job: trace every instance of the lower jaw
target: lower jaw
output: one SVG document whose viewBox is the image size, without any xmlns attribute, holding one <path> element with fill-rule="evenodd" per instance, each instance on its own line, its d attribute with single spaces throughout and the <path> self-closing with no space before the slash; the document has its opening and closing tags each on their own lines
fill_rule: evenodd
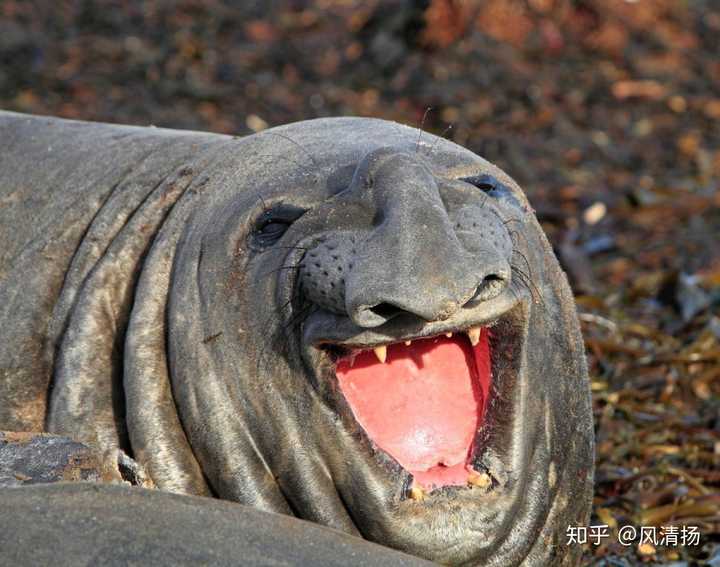
<svg viewBox="0 0 720 567">
<path fill-rule="evenodd" d="M 549 508 L 542 506 L 543 498 L 531 497 L 548 491 L 546 475 L 541 468 L 547 465 L 543 457 L 535 454 L 525 463 L 526 467 L 515 474 L 512 482 L 491 491 L 481 491 L 450 486 L 434 491 L 420 502 L 406 498 L 395 507 L 390 521 L 382 521 L 379 526 L 375 519 L 369 519 L 367 524 L 361 522 L 360 530 L 367 538 L 441 564 L 519 564 L 529 552 L 535 541 L 533 537 L 548 520 Z M 507 530 L 512 525 L 528 526 L 527 533 L 518 534 L 516 529 Z M 541 471 L 535 474 L 527 474 L 528 470 Z M 504 557 L 499 562 L 490 559 Z"/>
</svg>

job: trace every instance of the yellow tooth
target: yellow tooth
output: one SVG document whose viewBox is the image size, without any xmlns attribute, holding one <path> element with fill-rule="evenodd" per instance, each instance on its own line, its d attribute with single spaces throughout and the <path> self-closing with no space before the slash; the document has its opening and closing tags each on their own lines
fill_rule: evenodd
<svg viewBox="0 0 720 567">
<path fill-rule="evenodd" d="M 492 479 L 489 474 L 484 472 L 482 473 L 473 472 L 468 475 L 467 483 L 480 488 L 488 488 L 492 483 Z"/>
<path fill-rule="evenodd" d="M 448 332 L 444 335 L 448 338 L 450 338 L 454 335 L 453 334 L 452 332 Z"/>
<path fill-rule="evenodd" d="M 384 346 L 378 346 L 373 349 L 376 356 L 381 363 L 385 363 L 387 356 L 387 346 L 383 345 Z"/>
<path fill-rule="evenodd" d="M 479 342 L 480 338 L 481 330 L 479 327 L 475 327 L 467 330 L 467 334 L 472 345 L 473 346 L 477 345 Z"/>
<path fill-rule="evenodd" d="M 403 343 L 407 346 L 410 346 L 412 342 L 411 340 L 408 340 Z"/>
<path fill-rule="evenodd" d="M 410 498 L 417 501 L 421 501 L 425 499 L 425 492 L 421 486 L 415 483 L 410 490 L 409 494 Z"/>
</svg>

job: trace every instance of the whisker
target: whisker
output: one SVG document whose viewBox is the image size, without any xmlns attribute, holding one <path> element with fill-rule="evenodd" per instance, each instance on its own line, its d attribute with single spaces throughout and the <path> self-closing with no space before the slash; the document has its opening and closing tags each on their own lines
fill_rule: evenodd
<svg viewBox="0 0 720 567">
<path fill-rule="evenodd" d="M 259 275 L 260 279 L 265 277 L 284 270 L 291 269 L 298 269 L 302 266 L 299 264 L 295 264 L 297 265 L 284 266 L 274 269 Z"/>
<path fill-rule="evenodd" d="M 305 171 L 309 174 L 314 176 L 317 180 L 317 174 L 318 173 L 314 172 L 305 165 L 287 156 L 276 154 L 258 154 L 253 157 L 261 158 L 276 159 L 283 159 L 292 163 Z"/>
<path fill-rule="evenodd" d="M 287 323 L 286 334 L 290 333 L 296 329 L 308 316 L 319 308 L 316 304 L 310 304 L 306 306 Z"/>
<path fill-rule="evenodd" d="M 528 260 L 524 254 L 518 250 L 517 249 L 513 249 L 511 254 L 516 254 L 520 256 L 524 261 L 528 271 L 529 276 L 532 277 L 533 273 L 532 268 Z"/>
<path fill-rule="evenodd" d="M 523 272 L 520 268 L 511 264 L 511 270 L 517 277 L 520 280 L 528 287 L 528 291 L 530 291 L 533 298 L 539 300 L 541 304 L 545 307 L 545 304 L 543 295 L 539 289 L 528 275 Z M 533 286 L 531 291 L 530 286 Z"/>
<path fill-rule="evenodd" d="M 288 141 L 293 144 L 306 154 L 313 164 L 318 171 L 320 168 L 319 164 L 311 153 L 303 146 L 298 142 L 287 135 L 276 132 L 269 132 L 264 135 L 279 137 Z"/>
<path fill-rule="evenodd" d="M 445 138 L 446 134 L 452 129 L 454 125 L 450 123 L 444 130 L 440 135 L 431 148 L 428 155 L 432 155 L 437 147 L 441 140 Z"/>
<path fill-rule="evenodd" d="M 278 341 L 281 341 L 283 337 L 282 328 L 282 321 L 285 317 L 283 313 L 287 308 L 292 306 L 293 302 L 299 298 L 299 291 L 296 287 L 288 301 L 276 309 L 270 315 L 262 326 L 264 335 L 270 335 L 271 341 L 264 342 L 259 354 L 256 368 L 256 372 L 259 377 L 260 368 L 265 364 L 266 356 L 270 356 L 270 348 L 278 345 Z M 277 332 L 270 332 L 270 328 L 275 320 L 279 323 L 279 328 Z"/>
<path fill-rule="evenodd" d="M 256 192 L 256 195 L 260 201 L 262 205 L 262 208 L 263 210 L 267 210 L 268 208 L 266 203 L 262 195 L 258 192 Z"/>
<path fill-rule="evenodd" d="M 522 219 L 515 218 L 512 218 L 502 221 L 504 226 L 512 222 L 516 222 L 521 224 L 525 224 L 524 223 Z"/>
<path fill-rule="evenodd" d="M 424 125 L 427 117 L 429 113 L 432 109 L 429 105 L 424 112 L 421 122 L 419 126 L 419 132 L 418 137 L 416 143 L 415 153 L 417 154 L 419 150 L 421 138 L 424 130 Z"/>
<path fill-rule="evenodd" d="M 274 246 L 266 250 L 258 251 L 254 257 L 247 261 L 247 266 L 250 266 L 252 263 L 262 259 L 261 256 L 269 252 L 281 250 L 299 250 L 306 251 L 309 249 L 304 247 L 290 246 Z"/>
<path fill-rule="evenodd" d="M 514 230 L 508 230 L 508 232 L 511 237 L 515 236 L 519 238 L 522 237 L 522 238 L 527 245 L 528 241 L 525 235 L 518 231 Z"/>
<path fill-rule="evenodd" d="M 515 273 L 515 276 L 514 281 L 517 286 L 521 287 L 531 294 L 531 296 L 534 300 L 535 296 L 533 292 L 533 291 L 529 286 L 526 280 L 517 273 Z"/>
<path fill-rule="evenodd" d="M 286 355 L 288 354 L 289 343 L 292 334 L 317 307 L 313 304 L 309 304 L 303 307 L 278 329 L 277 333 L 275 333 L 272 341 L 273 345 L 278 347 L 281 352 Z"/>
</svg>

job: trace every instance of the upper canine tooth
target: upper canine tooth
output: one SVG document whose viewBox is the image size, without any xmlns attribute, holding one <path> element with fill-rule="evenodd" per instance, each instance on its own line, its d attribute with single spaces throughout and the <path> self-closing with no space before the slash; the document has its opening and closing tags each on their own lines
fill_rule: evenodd
<svg viewBox="0 0 720 567">
<path fill-rule="evenodd" d="M 475 346 L 479 343 L 481 331 L 481 328 L 475 327 L 467 330 L 466 332 L 472 345 Z"/>
<path fill-rule="evenodd" d="M 422 486 L 418 485 L 419 484 L 414 484 L 410 490 L 409 493 L 410 498 L 417 501 L 421 501 L 425 499 L 425 492 Z"/>
<path fill-rule="evenodd" d="M 387 346 L 383 345 L 382 346 L 378 346 L 373 349 L 376 356 L 381 363 L 385 363 L 387 356 Z"/>
<path fill-rule="evenodd" d="M 467 480 L 468 484 L 482 488 L 489 488 L 492 484 L 492 479 L 489 474 L 484 472 L 482 473 L 474 472 L 470 473 Z"/>
<path fill-rule="evenodd" d="M 453 335 L 453 333 L 452 332 L 449 332 L 445 333 L 445 335 L 447 338 L 451 338 Z"/>
</svg>

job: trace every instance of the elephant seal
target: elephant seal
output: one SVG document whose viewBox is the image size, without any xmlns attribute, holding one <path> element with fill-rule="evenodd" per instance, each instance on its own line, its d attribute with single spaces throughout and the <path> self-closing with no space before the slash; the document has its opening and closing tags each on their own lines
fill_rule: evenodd
<svg viewBox="0 0 720 567">
<path fill-rule="evenodd" d="M 185 494 L 212 495 L 263 510 L 296 516 L 432 560 L 452 564 L 513 565 L 575 564 L 581 549 L 566 545 L 566 529 L 587 522 L 592 492 L 593 430 L 587 372 L 573 298 L 565 277 L 520 187 L 500 169 L 455 143 L 392 122 L 362 118 L 321 119 L 287 125 L 244 138 L 159 129 L 105 125 L 1 113 L 0 118 L 0 321 L 4 330 L 0 353 L 0 430 L 45 429 L 89 444 L 107 453 L 125 451 L 141 464 L 160 489 Z"/>
<path fill-rule="evenodd" d="M 260 511 L 237 504 L 208 498 L 173 495 L 165 492 L 119 486 L 76 484 L 49 484 L 23 488 L 0 489 L 4 509 L 0 515 L 0 564 L 20 566 L 41 565 L 75 566 L 80 565 L 125 566 L 132 565 L 173 566 L 269 566 L 318 565 L 339 567 L 377 565 L 397 567 L 431 567 L 432 563 L 305 521 Z"/>
</svg>

